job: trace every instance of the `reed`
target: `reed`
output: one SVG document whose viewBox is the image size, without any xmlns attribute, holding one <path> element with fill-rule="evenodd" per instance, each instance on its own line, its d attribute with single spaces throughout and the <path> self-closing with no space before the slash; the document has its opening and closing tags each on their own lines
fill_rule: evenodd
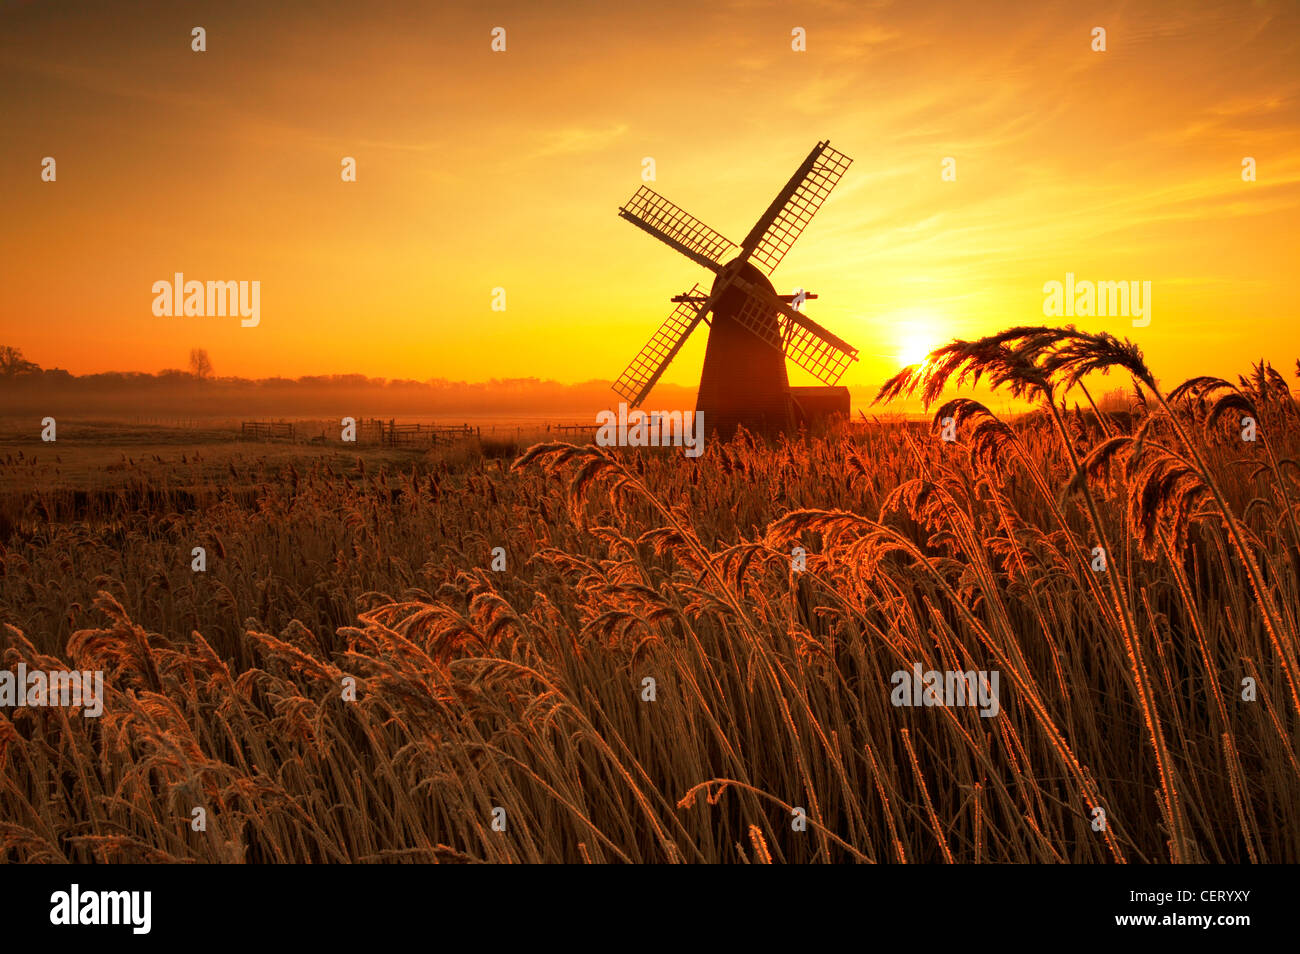
<svg viewBox="0 0 1300 954">
<path fill-rule="evenodd" d="M 537 444 L 512 462 L 490 455 L 430 456 L 414 464 L 324 456 L 232 466 L 225 487 L 154 461 L 94 490 L 32 488 L 0 521 L 0 611 L 4 667 L 103 669 L 108 691 L 102 718 L 44 707 L 0 709 L 0 859 L 7 861 L 408 862 L 1294 862 L 1300 859 L 1300 698 L 1296 693 L 1300 542 L 1296 513 L 1300 414 L 1283 377 L 1263 362 L 1237 382 L 1199 377 L 1164 393 L 1131 343 L 1069 329 L 1022 327 L 972 342 L 952 342 L 881 388 L 881 402 L 914 393 L 939 406 L 934 428 L 876 422 L 769 444 L 744 434 L 692 461 L 668 450 Z M 923 669 L 1001 672 L 1001 712 L 985 719 L 973 707 L 893 707 L 891 673 Z M 1131 377 L 1137 396 L 1130 414 L 1103 414 L 1083 387 L 1086 376 L 1111 369 Z M 942 399 L 953 387 L 982 381 L 1034 403 L 1040 411 L 1004 421 L 970 398 Z M 3 478 L 19 482 L 32 466 L 9 455 Z M 208 572 L 190 571 L 190 547 L 208 548 Z M 1239 418 L 1255 418 L 1259 440 L 1240 440 Z M 938 439 L 943 418 L 956 420 L 957 442 Z M 506 549 L 506 570 L 491 571 L 493 547 Z M 1073 390 L 1085 390 L 1086 412 L 1066 406 Z M 194 808 L 205 809 L 206 831 L 191 829 Z M 1094 547 L 1106 551 L 1107 571 L 1093 570 Z"/>
</svg>

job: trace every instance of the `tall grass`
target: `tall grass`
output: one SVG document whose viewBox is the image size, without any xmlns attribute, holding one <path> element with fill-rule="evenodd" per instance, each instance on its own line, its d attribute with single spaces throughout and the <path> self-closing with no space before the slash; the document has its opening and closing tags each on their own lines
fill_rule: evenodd
<svg viewBox="0 0 1300 954">
<path fill-rule="evenodd" d="M 946 386 L 981 377 L 1037 403 L 1039 412 L 1005 422 L 968 398 L 940 406 L 934 428 L 881 424 L 768 444 L 744 435 L 693 460 L 669 452 L 541 444 L 511 461 L 479 455 L 407 468 L 325 460 L 232 473 L 233 489 L 154 488 L 77 500 L 33 489 L 0 551 L 4 666 L 105 669 L 109 692 L 102 719 L 54 708 L 0 709 L 0 857 L 6 860 L 435 861 L 1295 862 L 1300 859 L 1300 709 L 1295 690 L 1300 571 L 1296 406 L 1282 379 L 1263 364 L 1236 384 L 1202 377 L 1164 394 L 1130 344 L 1063 329 L 1014 329 L 978 342 L 955 342 L 885 386 L 882 400 L 916 391 L 935 401 Z M 917 662 L 925 669 L 1001 672 L 1001 714 L 983 719 L 974 708 L 894 708 L 890 675 Z M 1083 375 L 1110 367 L 1132 375 L 1137 390 L 1129 414 L 1102 414 L 1083 390 Z M 208 548 L 208 573 L 190 571 L 191 546 Z M 1241 416 L 1257 420 L 1259 440 L 1241 440 Z M 939 440 L 943 418 L 956 419 L 958 441 Z M 489 570 L 495 546 L 507 551 L 506 571 Z M 207 831 L 191 830 L 193 808 L 206 809 Z M 506 808 L 506 831 L 492 830 L 493 808 Z M 806 570 L 792 569 L 793 547 L 807 551 Z M 342 698 L 346 676 L 356 678 L 356 702 Z"/>
</svg>

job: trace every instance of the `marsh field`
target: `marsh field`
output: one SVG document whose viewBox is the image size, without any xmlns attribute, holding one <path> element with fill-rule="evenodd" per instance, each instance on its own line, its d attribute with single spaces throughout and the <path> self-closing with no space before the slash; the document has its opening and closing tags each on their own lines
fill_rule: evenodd
<svg viewBox="0 0 1300 954">
<path fill-rule="evenodd" d="M 0 638 L 5 668 L 103 670 L 107 697 L 98 719 L 62 707 L 0 707 L 0 861 L 407 862 L 1300 862 L 1300 696 L 1297 692 L 1300 597 L 1300 413 L 1283 374 L 1263 364 L 1230 381 L 1207 378 L 1159 388 L 1134 348 L 1103 336 L 1024 330 L 946 348 L 884 387 L 884 401 L 980 379 L 1036 408 L 1004 420 L 968 398 L 934 402 L 935 424 L 861 421 L 820 434 L 766 441 L 743 433 L 691 460 L 673 449 L 468 441 L 426 452 L 234 442 L 220 433 L 88 428 L 61 425 L 56 444 L 9 423 L 0 450 Z M 999 708 L 893 704 L 894 673 L 920 670 L 999 673 Z M 1133 384 L 1132 402 L 1119 414 L 1093 408 L 1082 377 L 1104 369 Z"/>
</svg>

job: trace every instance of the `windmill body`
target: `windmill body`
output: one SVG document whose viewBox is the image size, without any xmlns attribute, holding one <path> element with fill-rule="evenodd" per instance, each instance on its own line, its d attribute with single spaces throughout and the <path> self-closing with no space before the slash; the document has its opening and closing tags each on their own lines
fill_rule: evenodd
<svg viewBox="0 0 1300 954">
<path fill-rule="evenodd" d="M 696 411 L 702 411 L 706 430 L 730 433 L 740 424 L 752 431 L 786 430 L 793 426 L 788 378 L 784 355 L 740 323 L 738 316 L 746 301 L 745 293 L 734 285 L 724 291 L 714 305 L 696 404 Z M 745 278 L 772 295 L 776 294 L 771 284 L 756 267 L 748 263 L 739 263 Z M 759 319 L 769 324 L 767 335 L 779 334 L 775 314 Z M 714 281 L 714 290 L 724 279 L 720 276 Z"/>
<path fill-rule="evenodd" d="M 726 435 L 740 425 L 752 431 L 773 433 L 850 411 L 848 389 L 834 386 L 858 351 L 794 307 L 815 295 L 779 295 L 768 278 L 852 161 L 821 141 L 814 148 L 739 247 L 647 187 L 642 187 L 619 212 L 620 216 L 716 274 L 707 293 L 698 286 L 672 300 L 678 305 L 614 384 L 614 390 L 634 408 L 644 400 L 691 333 L 703 322 L 710 326 L 696 408 L 709 431 Z M 829 386 L 790 388 L 785 363 L 788 357 Z"/>
</svg>

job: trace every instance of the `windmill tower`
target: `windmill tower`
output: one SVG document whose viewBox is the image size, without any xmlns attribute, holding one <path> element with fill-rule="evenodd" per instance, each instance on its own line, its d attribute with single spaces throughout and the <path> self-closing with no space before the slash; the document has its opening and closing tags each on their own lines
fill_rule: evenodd
<svg viewBox="0 0 1300 954">
<path fill-rule="evenodd" d="M 798 310 L 803 301 L 816 295 L 778 295 L 768 277 L 784 257 L 852 162 L 824 141 L 817 144 L 738 246 L 644 185 L 617 214 L 715 274 L 707 293 L 698 286 L 671 300 L 678 305 L 612 386 L 631 407 L 639 406 L 701 321 L 711 325 L 695 410 L 703 412 L 705 428 L 726 435 L 742 424 L 749 430 L 768 433 L 788 429 L 830 413 L 849 414 L 849 390 L 835 386 L 849 364 L 857 359 L 857 350 Z M 786 371 L 786 357 L 814 375 L 825 387 L 790 388 Z"/>
</svg>

